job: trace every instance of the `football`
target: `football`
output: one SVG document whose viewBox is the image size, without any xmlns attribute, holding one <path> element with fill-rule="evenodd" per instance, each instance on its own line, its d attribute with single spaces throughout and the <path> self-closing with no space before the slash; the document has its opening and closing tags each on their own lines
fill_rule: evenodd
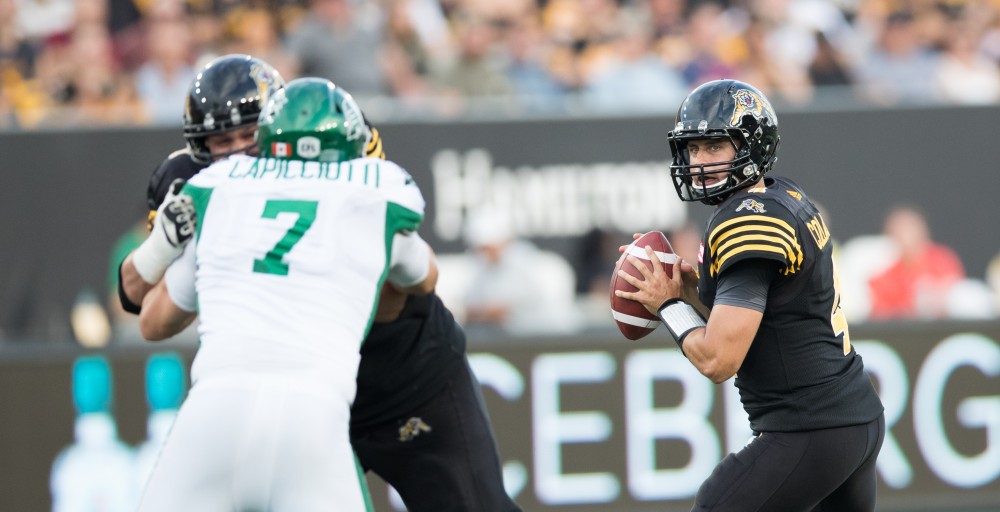
<svg viewBox="0 0 1000 512">
<path fill-rule="evenodd" d="M 631 300 L 617 297 L 614 291 L 636 292 L 637 288 L 618 276 L 618 271 L 623 270 L 630 275 L 642 279 L 642 273 L 626 260 L 625 255 L 633 255 L 645 263 L 648 269 L 652 269 L 652 264 L 644 249 L 647 245 L 652 247 L 660 261 L 666 265 L 665 270 L 668 276 L 672 276 L 672 270 L 676 257 L 669 242 L 661 231 L 649 231 L 631 243 L 616 263 L 612 276 L 610 296 L 612 315 L 619 329 L 625 337 L 631 340 L 637 340 L 651 333 L 660 323 L 659 317 L 649 312 L 641 303 Z"/>
</svg>

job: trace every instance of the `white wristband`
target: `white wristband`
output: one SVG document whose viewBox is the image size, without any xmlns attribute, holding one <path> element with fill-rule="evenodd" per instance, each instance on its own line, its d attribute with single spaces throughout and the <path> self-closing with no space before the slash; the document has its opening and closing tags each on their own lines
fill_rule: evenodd
<svg viewBox="0 0 1000 512">
<path fill-rule="evenodd" d="M 161 280 L 167 268 L 183 251 L 183 247 L 173 247 L 166 239 L 164 234 L 155 232 L 158 229 L 163 230 L 162 226 L 154 224 L 154 230 L 140 246 L 132 252 L 132 263 L 136 270 L 143 280 L 149 284 L 154 285 Z"/>
<path fill-rule="evenodd" d="M 680 299 L 670 299 L 658 310 L 658 315 L 666 326 L 674 339 L 683 351 L 683 340 L 692 330 L 706 326 L 706 321 L 696 309 L 690 304 Z"/>
</svg>

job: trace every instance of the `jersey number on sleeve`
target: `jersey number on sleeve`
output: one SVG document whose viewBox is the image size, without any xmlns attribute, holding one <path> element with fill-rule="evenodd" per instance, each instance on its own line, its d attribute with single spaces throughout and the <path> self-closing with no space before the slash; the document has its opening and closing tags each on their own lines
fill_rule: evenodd
<svg viewBox="0 0 1000 512">
<path fill-rule="evenodd" d="M 315 221 L 318 202 L 302 200 L 267 200 L 261 217 L 271 219 L 276 219 L 279 213 L 287 212 L 297 214 L 298 218 L 281 239 L 277 243 L 263 258 L 254 260 L 253 272 L 284 276 L 288 275 L 289 267 L 283 260 L 284 256 L 296 245 Z"/>
</svg>

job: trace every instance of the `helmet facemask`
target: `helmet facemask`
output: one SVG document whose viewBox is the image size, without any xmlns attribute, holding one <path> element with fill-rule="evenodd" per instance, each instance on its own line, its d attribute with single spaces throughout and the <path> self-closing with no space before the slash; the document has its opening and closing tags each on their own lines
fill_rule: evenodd
<svg viewBox="0 0 1000 512">
<path fill-rule="evenodd" d="M 694 133 L 688 134 L 676 134 L 672 132 L 668 139 L 673 157 L 673 162 L 670 168 L 671 177 L 680 198 L 684 201 L 699 201 L 711 205 L 719 204 L 737 190 L 757 181 L 761 175 L 757 165 L 752 161 L 748 145 L 740 130 L 732 130 L 719 134 Z M 688 148 L 689 140 L 725 140 L 736 149 L 734 158 L 726 161 L 702 164 L 691 164 Z M 706 186 L 706 182 L 714 178 L 720 179 L 716 182 Z"/>
<path fill-rule="evenodd" d="M 187 138 L 189 148 L 191 152 L 193 160 L 199 163 L 207 165 L 215 161 L 224 159 L 237 154 L 243 154 L 253 156 L 259 155 L 259 149 L 256 140 L 242 147 L 236 148 L 229 151 L 217 152 L 212 152 L 208 145 L 207 140 L 210 136 L 219 135 L 230 132 L 235 132 L 249 126 L 256 127 L 257 119 L 255 116 L 248 122 L 244 122 L 240 124 L 230 124 L 224 127 L 203 135 L 195 136 L 191 136 Z"/>
</svg>

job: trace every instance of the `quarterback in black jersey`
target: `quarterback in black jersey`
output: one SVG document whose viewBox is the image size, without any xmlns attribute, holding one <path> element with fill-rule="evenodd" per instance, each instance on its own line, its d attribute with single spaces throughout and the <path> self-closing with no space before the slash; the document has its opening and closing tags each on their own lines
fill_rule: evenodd
<svg viewBox="0 0 1000 512">
<path fill-rule="evenodd" d="M 830 511 L 847 512 L 875 510 L 876 461 L 884 436 L 883 406 L 864 370 L 862 358 L 852 347 L 841 303 L 838 280 L 832 257 L 831 234 L 821 214 L 799 186 L 786 178 L 764 176 L 773 166 L 779 141 L 777 117 L 765 96 L 752 86 L 732 79 L 704 83 L 689 94 L 680 107 L 674 129 L 667 134 L 673 159 L 670 171 L 679 197 L 685 201 L 699 201 L 716 207 L 703 238 L 697 265 L 675 262 L 671 278 L 649 248 L 653 270 L 629 255 L 629 261 L 642 273 L 642 281 L 623 272 L 619 274 L 639 289 L 635 293 L 615 292 L 622 297 L 636 300 L 661 318 L 685 355 L 700 372 L 718 384 L 733 376 L 756 437 L 741 450 L 726 457 L 699 489 L 693 511 Z"/>
<path fill-rule="evenodd" d="M 521 510 L 504 491 L 498 449 L 479 386 L 466 358 L 466 335 L 437 295 L 405 296 L 388 286 L 383 289 L 376 318 L 362 346 L 355 401 L 351 410 L 351 441 L 361 466 L 376 473 L 397 490 L 410 512 L 484 511 L 508 512 Z M 255 133 L 257 116 L 266 100 L 265 90 L 283 85 L 281 78 L 267 63 L 248 56 L 228 55 L 209 63 L 193 84 L 186 104 L 184 130 L 189 147 L 173 152 L 153 171 L 147 191 L 151 227 L 158 208 L 170 196 L 175 180 L 191 178 L 213 161 L 233 154 L 256 151 Z M 136 313 L 150 285 L 136 274 L 128 257 L 120 268 L 119 295 L 124 309 Z M 367 156 L 385 158 L 380 133 L 365 120 L 371 135 L 366 151 Z M 248 106 L 233 116 L 227 107 L 235 104 Z"/>
</svg>

